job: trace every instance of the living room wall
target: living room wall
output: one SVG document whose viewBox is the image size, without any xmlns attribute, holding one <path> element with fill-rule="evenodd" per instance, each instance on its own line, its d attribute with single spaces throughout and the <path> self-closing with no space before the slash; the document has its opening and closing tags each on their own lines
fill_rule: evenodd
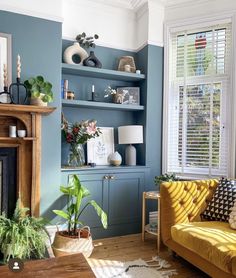
<svg viewBox="0 0 236 278">
<path fill-rule="evenodd" d="M 60 195 L 59 188 L 61 181 L 61 133 L 60 129 L 61 111 L 60 91 L 61 77 L 62 33 L 62 28 L 61 23 L 52 21 L 5 11 L 0 11 L 0 32 L 7 33 L 12 35 L 12 43 L 13 81 L 16 77 L 16 59 L 18 52 L 21 56 L 22 64 L 22 80 L 28 79 L 29 77 L 37 75 L 42 75 L 53 84 L 53 89 L 55 97 L 54 101 L 51 105 L 57 107 L 56 111 L 42 120 L 42 151 L 41 174 L 41 200 L 40 211 L 42 215 L 47 217 L 51 220 L 55 217 L 50 211 L 56 207 L 56 201 Z M 154 189 L 154 184 L 153 179 L 156 174 L 160 174 L 161 168 L 161 140 L 162 110 L 162 82 L 163 60 L 163 47 L 148 45 L 133 54 L 136 58 L 138 68 L 147 74 L 147 79 L 144 84 L 147 88 L 147 99 L 145 104 L 147 107 L 145 115 L 148 123 L 145 128 L 149 128 L 145 140 L 147 144 L 140 147 L 139 151 L 145 155 L 146 165 L 151 167 L 151 172 L 150 179 L 146 185 L 146 189 Z M 109 63 L 110 54 L 120 56 L 126 53 L 125 51 L 98 46 L 97 50 L 100 59 L 104 62 L 104 67 L 113 67 Z M 147 122 L 144 118 L 142 122 Z"/>
<path fill-rule="evenodd" d="M 12 61 L 13 81 L 16 77 L 16 58 L 19 53 L 21 57 L 22 69 L 21 79 L 24 80 L 37 75 L 42 75 L 53 84 L 54 101 L 51 105 L 57 107 L 56 111 L 50 115 L 42 118 L 42 150 L 41 173 L 41 213 L 43 214 L 59 194 L 58 190 L 60 183 L 60 152 L 61 148 L 60 131 L 60 84 L 61 74 L 60 70 L 61 56 L 61 23 L 18 14 L 4 11 L 0 11 L 0 32 L 7 33 L 12 35 Z"/>
</svg>

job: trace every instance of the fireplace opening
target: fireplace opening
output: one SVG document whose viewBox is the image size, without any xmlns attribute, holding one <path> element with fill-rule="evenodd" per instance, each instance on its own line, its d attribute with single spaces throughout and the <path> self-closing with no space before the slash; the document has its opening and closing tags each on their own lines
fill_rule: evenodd
<svg viewBox="0 0 236 278">
<path fill-rule="evenodd" d="M 11 147 L 7 148 L 4 147 L 0 148 L 0 211 L 1 213 L 5 212 L 8 217 L 12 216 L 15 208 L 17 197 L 17 148 Z"/>
</svg>

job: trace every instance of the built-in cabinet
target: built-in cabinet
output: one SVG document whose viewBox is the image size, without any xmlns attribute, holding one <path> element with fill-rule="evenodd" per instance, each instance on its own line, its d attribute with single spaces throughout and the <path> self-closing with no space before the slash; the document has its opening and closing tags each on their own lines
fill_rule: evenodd
<svg viewBox="0 0 236 278">
<path fill-rule="evenodd" d="M 140 166 L 141 167 L 119 167 L 119 169 L 115 169 L 114 167 L 108 167 L 103 169 L 91 170 L 92 169 L 78 171 L 74 170 L 64 170 L 62 173 L 62 183 L 66 184 L 70 175 L 74 174 L 78 175 L 82 184 L 91 191 L 91 196 L 85 200 L 93 199 L 101 205 L 108 217 L 108 229 L 104 230 L 98 217 L 92 207 L 89 207 L 82 216 L 81 221 L 83 221 L 91 227 L 95 237 L 104 237 L 141 232 L 141 215 L 142 193 L 145 189 L 145 181 L 147 178 L 149 172 L 149 168 Z"/>
<path fill-rule="evenodd" d="M 72 123 L 76 121 L 91 119 L 96 119 L 99 127 L 114 127 L 115 143 L 115 150 L 120 152 L 123 158 L 123 162 L 121 166 L 117 167 L 107 166 L 97 166 L 93 168 L 85 167 L 74 169 L 69 169 L 63 166 L 67 161 L 68 145 L 62 142 L 62 184 L 66 184 L 68 179 L 69 175 L 76 174 L 78 175 L 82 184 L 89 189 L 91 193 L 90 197 L 96 201 L 101 205 L 108 216 L 108 229 L 104 230 L 101 225 L 100 221 L 94 210 L 90 208 L 83 214 L 81 220 L 90 226 L 95 238 L 121 235 L 141 232 L 141 212 L 142 194 L 145 189 L 149 174 L 149 168 L 145 166 L 146 162 L 145 156 L 146 108 L 146 85 L 145 87 L 146 78 L 145 74 L 128 73 L 110 69 L 101 69 L 76 65 L 70 65 L 62 63 L 61 65 L 62 79 L 67 79 L 69 82 L 69 90 L 75 91 L 75 100 L 61 99 L 62 111 L 67 120 Z M 144 126 L 144 144 L 137 146 L 137 166 L 128 167 L 124 165 L 124 150 L 125 146 L 118 145 L 117 138 L 117 127 L 124 125 L 135 125 L 140 124 Z M 104 91 L 109 85 L 113 88 L 127 86 L 140 87 L 140 105 L 115 104 L 109 99 L 104 98 Z M 96 101 L 88 101 L 92 85 L 95 85 Z"/>
</svg>

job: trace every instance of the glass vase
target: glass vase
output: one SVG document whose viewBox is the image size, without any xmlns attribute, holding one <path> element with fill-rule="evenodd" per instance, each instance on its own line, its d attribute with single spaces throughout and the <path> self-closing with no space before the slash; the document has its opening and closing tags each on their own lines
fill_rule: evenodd
<svg viewBox="0 0 236 278">
<path fill-rule="evenodd" d="M 83 144 L 72 144 L 70 147 L 70 149 L 68 157 L 68 165 L 74 167 L 80 167 L 84 165 L 85 163 L 85 156 Z"/>
</svg>

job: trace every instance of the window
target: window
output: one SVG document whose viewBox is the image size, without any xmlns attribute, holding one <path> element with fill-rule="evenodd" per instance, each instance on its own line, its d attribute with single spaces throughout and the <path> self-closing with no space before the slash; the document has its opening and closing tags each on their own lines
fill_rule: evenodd
<svg viewBox="0 0 236 278">
<path fill-rule="evenodd" d="M 231 67 L 230 63 L 231 53 L 231 23 L 223 25 L 218 25 L 200 29 L 181 32 L 170 33 L 169 63 L 167 116 L 168 120 L 164 126 L 167 130 L 167 144 L 165 148 L 165 171 L 172 172 L 185 176 L 228 176 L 229 174 L 229 149 L 230 125 L 230 89 Z"/>
</svg>

